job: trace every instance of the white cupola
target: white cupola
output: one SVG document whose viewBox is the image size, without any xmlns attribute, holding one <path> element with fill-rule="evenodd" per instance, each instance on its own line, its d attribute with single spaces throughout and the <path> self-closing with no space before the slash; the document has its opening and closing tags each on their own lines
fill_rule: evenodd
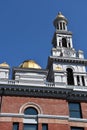
<svg viewBox="0 0 87 130">
<path fill-rule="evenodd" d="M 55 19 L 53 23 L 56 29 L 59 30 L 63 30 L 67 31 L 67 24 L 68 22 L 66 18 L 65 19 L 65 15 L 64 17 L 61 12 L 59 12 Z"/>
</svg>

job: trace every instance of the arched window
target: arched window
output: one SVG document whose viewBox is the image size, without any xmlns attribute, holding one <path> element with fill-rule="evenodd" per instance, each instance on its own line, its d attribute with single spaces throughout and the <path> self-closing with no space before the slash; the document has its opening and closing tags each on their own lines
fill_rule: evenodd
<svg viewBox="0 0 87 130">
<path fill-rule="evenodd" d="M 29 130 L 27 129 L 32 130 L 38 130 L 38 126 L 37 119 L 35 116 L 35 118 L 31 118 L 32 120 L 32 124 L 29 118 L 30 123 L 29 121 L 27 124 L 25 122 L 23 130 Z M 38 113 L 38 112 L 35 108 L 31 107 L 29 107 L 25 109 L 24 112 L 25 115 L 37 115 Z"/>
<path fill-rule="evenodd" d="M 29 107 L 25 109 L 24 112 L 25 115 L 37 115 L 38 113 L 36 109 L 32 107 Z"/>
<path fill-rule="evenodd" d="M 73 70 L 71 68 L 67 68 L 67 84 L 70 85 L 74 85 L 74 81 L 73 74 Z"/>
<path fill-rule="evenodd" d="M 66 38 L 62 38 L 62 45 L 63 47 L 67 47 L 67 42 Z"/>
</svg>

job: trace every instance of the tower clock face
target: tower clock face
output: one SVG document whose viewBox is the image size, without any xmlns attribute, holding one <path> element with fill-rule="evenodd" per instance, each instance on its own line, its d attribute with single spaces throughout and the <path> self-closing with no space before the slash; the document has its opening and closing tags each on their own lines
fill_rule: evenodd
<svg viewBox="0 0 87 130">
<path fill-rule="evenodd" d="M 65 50 L 64 53 L 66 56 L 71 56 L 72 54 L 72 52 L 68 50 Z"/>
</svg>

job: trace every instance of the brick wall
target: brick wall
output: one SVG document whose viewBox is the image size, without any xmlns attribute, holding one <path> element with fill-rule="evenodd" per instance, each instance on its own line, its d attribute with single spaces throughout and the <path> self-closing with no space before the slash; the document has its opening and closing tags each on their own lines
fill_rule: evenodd
<svg viewBox="0 0 87 130">
<path fill-rule="evenodd" d="M 52 99 L 40 98 L 24 97 L 15 97 L 5 96 L 4 98 L 3 96 L 2 103 L 2 113 L 19 113 L 19 111 L 23 104 L 24 105 L 25 103 L 32 102 L 38 104 L 42 110 L 44 114 L 55 115 L 68 115 L 68 105 L 66 101 L 67 100 L 56 99 Z"/>
<path fill-rule="evenodd" d="M 69 115 L 68 102 L 66 100 L 58 99 L 54 99 L 42 98 L 26 97 L 16 97 L 4 96 L 2 99 L 2 113 L 19 113 L 20 108 L 25 104 L 28 103 L 34 103 L 38 105 L 42 110 L 42 114 L 51 115 L 58 115 L 65 116 L 63 115 L 67 116 Z M 48 130 L 70 130 L 70 126 L 85 127 L 86 127 L 84 130 L 87 130 L 87 128 L 87 123 L 81 122 L 77 122 L 71 121 L 71 122 L 66 119 L 65 120 L 57 119 L 42 118 L 38 120 L 39 124 L 38 125 L 38 130 L 42 130 L 42 123 L 47 123 L 48 125 Z M 0 117 L 0 130 L 12 130 L 12 126 L 13 122 L 19 122 L 19 130 L 23 130 L 23 120 L 22 118 L 12 117 L 14 118 L 10 117 L 6 118 L 4 117 Z M 87 104 L 86 102 L 82 102 L 81 105 L 83 118 L 86 118 L 87 120 Z"/>
<path fill-rule="evenodd" d="M 81 104 L 82 112 L 82 117 L 87 119 L 87 103 L 86 102 L 82 102 Z"/>
<path fill-rule="evenodd" d="M 11 123 L 7 122 L 0 122 L 0 130 L 12 130 L 12 123 L 10 122 Z"/>
<path fill-rule="evenodd" d="M 70 127 L 68 125 L 58 124 L 49 124 L 48 129 L 49 130 L 70 130 Z"/>
</svg>

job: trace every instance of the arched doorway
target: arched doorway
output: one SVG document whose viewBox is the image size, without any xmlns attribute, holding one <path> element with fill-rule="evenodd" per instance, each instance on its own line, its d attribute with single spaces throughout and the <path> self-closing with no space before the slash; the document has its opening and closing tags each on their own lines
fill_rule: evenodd
<svg viewBox="0 0 87 130">
<path fill-rule="evenodd" d="M 70 85 L 74 85 L 74 81 L 73 74 L 73 70 L 71 68 L 67 68 L 66 72 L 67 70 L 67 84 Z"/>
</svg>

